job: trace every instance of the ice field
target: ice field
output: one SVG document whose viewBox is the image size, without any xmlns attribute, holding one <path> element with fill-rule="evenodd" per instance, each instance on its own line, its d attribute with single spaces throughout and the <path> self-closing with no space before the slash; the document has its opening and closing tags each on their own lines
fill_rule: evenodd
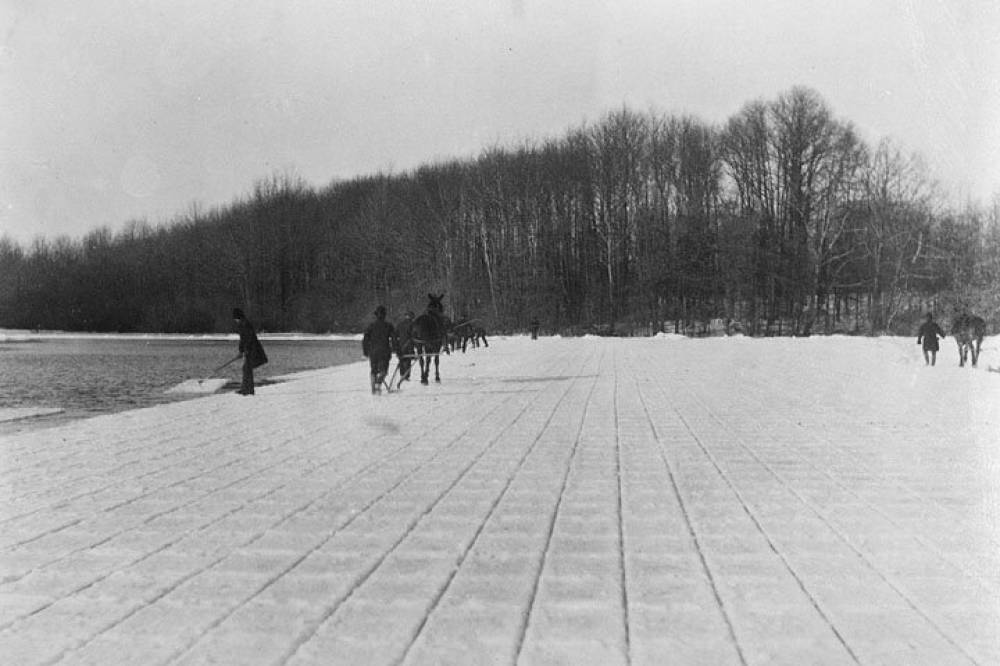
<svg viewBox="0 0 1000 666">
<path fill-rule="evenodd" d="M 441 385 L 405 384 L 402 392 L 371 396 L 364 362 L 303 373 L 244 398 L 229 392 L 0 438 L 0 664 L 934 664 L 1000 664 L 1000 337 L 987 339 L 978 369 L 960 368 L 953 339 L 945 338 L 936 367 L 926 367 L 914 338 L 690 339 L 667 337 L 648 339 L 497 338 L 489 348 L 441 358 Z"/>
</svg>

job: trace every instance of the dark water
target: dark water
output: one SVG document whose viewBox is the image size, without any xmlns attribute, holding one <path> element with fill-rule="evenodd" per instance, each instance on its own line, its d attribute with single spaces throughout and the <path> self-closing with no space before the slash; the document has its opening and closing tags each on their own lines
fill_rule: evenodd
<svg viewBox="0 0 1000 666">
<path fill-rule="evenodd" d="M 50 407 L 64 410 L 62 414 L 0 423 L 0 435 L 85 417 L 192 398 L 199 395 L 165 393 L 167 389 L 186 380 L 212 377 L 229 378 L 233 384 L 222 391 L 235 389 L 241 374 L 241 360 L 218 372 L 212 370 L 237 355 L 236 340 L 208 339 L 141 339 L 48 337 L 13 342 L 0 340 L 0 407 Z M 363 360 L 359 342 L 339 340 L 264 340 L 263 344 L 270 362 L 255 371 L 255 379 L 259 385 L 285 374 Z"/>
</svg>

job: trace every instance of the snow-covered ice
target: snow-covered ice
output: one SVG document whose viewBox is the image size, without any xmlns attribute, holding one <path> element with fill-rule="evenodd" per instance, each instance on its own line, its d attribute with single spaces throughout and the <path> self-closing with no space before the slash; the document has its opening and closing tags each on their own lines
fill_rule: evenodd
<svg viewBox="0 0 1000 666">
<path fill-rule="evenodd" d="M 925 367 L 914 338 L 704 339 L 508 338 L 483 349 L 441 358 L 441 385 L 406 384 L 401 392 L 372 397 L 365 362 L 303 373 L 246 397 L 226 393 L 0 438 L 0 663 L 535 664 L 905 664 L 1000 663 L 1000 372 L 1000 338 L 987 339 L 979 368 L 959 368 L 953 341 L 946 338 L 936 367 Z"/>
</svg>

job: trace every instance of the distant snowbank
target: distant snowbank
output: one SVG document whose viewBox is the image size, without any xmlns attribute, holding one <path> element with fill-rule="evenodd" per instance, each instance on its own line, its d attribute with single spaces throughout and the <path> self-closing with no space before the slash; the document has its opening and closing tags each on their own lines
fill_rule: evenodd
<svg viewBox="0 0 1000 666">
<path fill-rule="evenodd" d="M 0 330 L 0 343 L 11 342 L 26 342 L 32 339 L 30 335 L 24 332 Z"/>
</svg>

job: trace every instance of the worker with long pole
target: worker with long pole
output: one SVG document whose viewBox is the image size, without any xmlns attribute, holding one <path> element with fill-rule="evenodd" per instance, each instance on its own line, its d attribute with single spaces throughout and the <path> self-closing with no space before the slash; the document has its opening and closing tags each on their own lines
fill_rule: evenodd
<svg viewBox="0 0 1000 666">
<path fill-rule="evenodd" d="M 239 335 L 239 353 L 244 358 L 241 388 L 238 393 L 242 395 L 254 395 L 254 385 L 253 370 L 268 362 L 266 354 L 256 335 L 253 325 L 246 317 L 241 309 L 233 308 L 233 316 Z"/>
</svg>

